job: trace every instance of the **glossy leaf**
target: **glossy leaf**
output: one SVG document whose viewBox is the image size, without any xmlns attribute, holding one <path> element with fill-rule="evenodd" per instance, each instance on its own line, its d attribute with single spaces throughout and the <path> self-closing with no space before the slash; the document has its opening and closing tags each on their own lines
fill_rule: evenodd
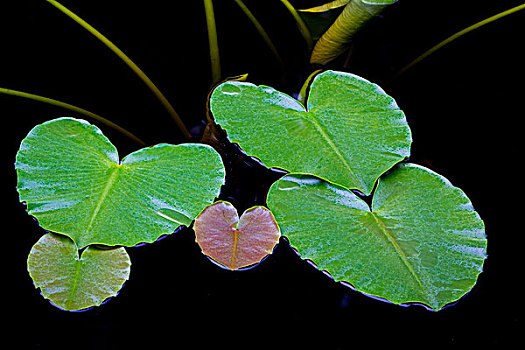
<svg viewBox="0 0 525 350">
<path fill-rule="evenodd" d="M 85 249 L 80 258 L 74 242 L 65 236 L 53 234 L 46 234 L 32 247 L 28 259 L 28 270 L 36 288 L 40 288 L 42 295 L 60 308 L 71 311 L 86 309 L 94 306 L 98 306 L 109 297 L 116 296 L 129 277 L 131 262 L 129 256 L 123 247 L 110 249 L 99 249 L 91 246 Z"/>
<path fill-rule="evenodd" d="M 189 226 L 195 216 L 219 194 L 220 187 L 224 182 L 224 169 L 220 156 L 211 147 L 200 144 L 184 144 L 175 146 L 164 144 L 142 149 L 129 155 L 120 161 L 116 149 L 98 128 L 82 120 L 63 118 L 37 125 L 21 143 L 16 162 L 20 200 L 27 203 L 28 213 L 36 217 L 43 228 L 50 231 L 64 234 L 72 238 L 79 248 L 92 244 L 119 245 L 130 246 L 143 242 L 152 242 L 162 235 L 171 233 L 180 225 Z"/>
<path fill-rule="evenodd" d="M 197 242 L 205 254 L 220 264 L 232 270 L 256 264 L 269 254 L 271 254 L 280 237 L 280 230 L 272 214 L 268 209 L 261 206 L 256 206 L 245 211 L 240 219 L 235 208 L 228 202 L 219 201 L 205 208 L 195 220 L 194 227 Z"/>
<path fill-rule="evenodd" d="M 267 167 L 278 167 L 291 172 L 313 174 L 348 188 L 357 189 L 366 194 L 370 193 L 379 176 L 410 154 L 411 133 L 403 113 L 392 98 L 376 85 L 349 73 L 327 71 L 316 76 L 311 85 L 306 107 L 291 97 L 268 87 L 239 82 L 226 82 L 218 86 L 211 95 L 210 107 L 216 122 L 227 131 L 230 141 L 237 143 L 248 155 L 258 157 Z"/>
<path fill-rule="evenodd" d="M 401 164 L 380 180 L 374 194 L 371 208 L 352 192 L 314 177 L 306 175 L 288 175 L 273 185 L 269 192 L 268 205 L 276 217 L 283 233 L 304 259 L 310 259 L 322 270 L 328 271 L 336 281 L 348 281 L 359 291 L 388 300 L 395 304 L 410 303 L 423 303 L 436 311 L 460 298 L 472 288 L 481 272 L 486 255 L 486 241 L 483 222 L 464 193 L 441 176 L 425 168 L 409 164 Z"/>
</svg>

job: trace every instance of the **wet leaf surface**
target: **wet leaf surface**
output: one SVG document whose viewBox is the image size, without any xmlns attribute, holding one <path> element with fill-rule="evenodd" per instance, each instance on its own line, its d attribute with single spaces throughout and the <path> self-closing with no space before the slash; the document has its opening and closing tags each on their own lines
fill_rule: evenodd
<svg viewBox="0 0 525 350">
<path fill-rule="evenodd" d="M 91 244 L 118 245 L 131 246 L 144 242 L 153 242 L 160 236 L 171 233 L 180 225 L 189 226 L 196 215 L 218 195 L 225 176 L 224 168 L 219 154 L 210 147 L 202 144 L 182 144 L 177 146 L 161 144 L 134 152 L 120 161 L 116 149 L 98 128 L 82 120 L 63 118 L 44 123 L 35 127 L 22 142 L 16 160 L 18 181 L 17 188 L 21 200 L 27 203 L 28 213 L 38 219 L 40 225 L 47 230 L 68 235 L 80 249 Z"/>
<path fill-rule="evenodd" d="M 129 277 L 131 262 L 129 256 L 124 248 L 101 249 L 91 246 L 85 249 L 80 257 L 73 241 L 66 236 L 53 234 L 46 234 L 32 247 L 28 259 L 28 270 L 36 288 L 40 288 L 42 295 L 58 307 L 66 310 L 73 311 L 81 310 L 100 305 L 104 300 L 117 295 L 120 290 Z"/>
<path fill-rule="evenodd" d="M 481 272 L 486 255 L 486 240 L 483 222 L 464 193 L 443 177 L 423 167 L 411 164 L 401 164 L 381 179 L 374 194 L 371 207 L 352 192 L 312 176 L 304 175 L 289 175 L 276 182 L 269 191 L 268 205 L 279 223 L 283 234 L 298 251 L 303 259 L 310 259 L 322 270 L 329 272 L 335 280 L 350 282 L 358 291 L 377 297 L 386 299 L 395 304 L 422 303 L 436 311 L 462 297 L 475 285 L 478 276 Z"/>
<path fill-rule="evenodd" d="M 334 183 L 369 194 L 379 176 L 410 154 L 411 133 L 403 113 L 392 98 L 379 87 L 353 74 L 331 71 L 327 71 L 316 76 L 311 85 L 306 107 L 291 97 L 266 86 L 259 86 L 242 82 L 226 82 L 218 86 L 211 95 L 210 108 L 216 123 L 225 129 L 231 142 L 238 143 L 248 155 L 257 157 L 268 167 L 277 167 L 291 172 L 313 174 Z"/>
<path fill-rule="evenodd" d="M 197 242 L 201 248 L 203 253 L 217 262 L 221 265 L 233 270 L 249 266 L 258 263 L 273 251 L 280 238 L 280 230 L 270 210 L 261 206 L 252 207 L 244 212 L 240 219 L 236 209 L 229 202 L 219 201 L 205 208 L 195 220 L 194 227 Z"/>
</svg>

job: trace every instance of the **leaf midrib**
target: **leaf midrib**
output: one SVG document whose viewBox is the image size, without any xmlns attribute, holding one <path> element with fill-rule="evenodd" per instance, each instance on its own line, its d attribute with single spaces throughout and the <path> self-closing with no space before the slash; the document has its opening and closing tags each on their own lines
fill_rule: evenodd
<svg viewBox="0 0 525 350">
<path fill-rule="evenodd" d="M 344 156 L 340 151 L 323 127 L 318 121 L 315 117 L 313 113 L 308 111 L 304 113 L 304 116 L 308 116 L 310 118 L 304 118 L 309 121 L 310 121 L 321 135 L 323 139 L 327 142 L 330 148 L 334 151 L 337 156 L 341 161 L 345 168 L 348 170 L 352 177 L 353 183 L 359 183 L 360 187 L 362 187 L 358 189 L 366 188 L 366 186 L 362 183 L 357 175 Z"/>
<path fill-rule="evenodd" d="M 233 242 L 231 263 L 231 269 L 236 269 L 236 265 L 235 267 L 236 262 L 236 258 L 238 246 L 238 242 L 239 236 L 238 238 L 239 232 L 238 228 L 232 227 L 233 235 Z"/>
<path fill-rule="evenodd" d="M 79 284 L 80 274 L 82 266 L 82 258 L 77 257 L 75 263 L 75 272 L 74 276 L 72 280 L 71 290 L 69 294 L 67 299 L 65 300 L 65 304 L 67 305 L 72 303 L 76 300 L 75 297 L 76 292 Z"/>
<path fill-rule="evenodd" d="M 395 250 L 397 254 L 401 259 L 402 261 L 419 287 L 422 293 L 425 297 L 429 296 L 425 287 L 419 277 L 416 273 L 413 267 L 410 263 L 405 253 L 396 241 L 395 237 L 391 234 L 386 226 L 380 218 L 377 213 L 372 211 L 370 214 L 374 219 L 381 232 L 384 235 Z"/>
<path fill-rule="evenodd" d="M 112 163 L 111 165 L 113 168 L 111 173 L 95 207 L 93 213 L 90 218 L 88 225 L 86 226 L 85 235 L 86 235 L 90 232 L 96 218 L 102 206 L 118 176 L 120 172 L 121 165 Z M 84 246 L 78 247 L 80 248 Z"/>
</svg>

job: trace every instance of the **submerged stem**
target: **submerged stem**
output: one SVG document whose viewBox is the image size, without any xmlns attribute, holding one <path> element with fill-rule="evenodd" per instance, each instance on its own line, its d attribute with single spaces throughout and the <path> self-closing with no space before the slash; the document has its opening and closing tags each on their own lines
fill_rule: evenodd
<svg viewBox="0 0 525 350">
<path fill-rule="evenodd" d="M 131 68 L 134 73 L 141 79 L 154 94 L 170 115 L 187 140 L 191 140 L 192 138 L 182 120 L 173 107 L 166 98 L 146 74 L 126 55 L 115 45 L 108 39 L 98 31 L 71 11 L 56 1 L 54 0 L 46 0 L 51 4 L 83 27 L 103 43 Z"/>
<path fill-rule="evenodd" d="M 110 127 L 121 133 L 143 146 L 146 146 L 146 143 L 136 136 L 122 127 L 114 123 L 109 120 L 91 112 L 76 106 L 67 103 L 37 95 L 19 91 L 4 88 L 0 88 L 0 93 L 15 96 L 29 99 L 64 108 L 72 111 L 78 113 L 94 119 L 101 122 Z"/>
<path fill-rule="evenodd" d="M 207 27 L 209 44 L 210 55 L 212 75 L 213 84 L 217 83 L 221 77 L 221 68 L 219 51 L 215 18 L 212 0 L 204 0 Z"/>
<path fill-rule="evenodd" d="M 435 52 L 451 42 L 470 32 L 499 19 L 519 11 L 525 9 L 525 3 L 515 7 L 497 14 L 486 19 L 476 23 L 460 31 L 447 38 L 423 53 L 411 62 L 405 66 L 397 73 L 394 76 L 391 80 L 393 80 L 401 76 L 408 70 Z"/>
</svg>

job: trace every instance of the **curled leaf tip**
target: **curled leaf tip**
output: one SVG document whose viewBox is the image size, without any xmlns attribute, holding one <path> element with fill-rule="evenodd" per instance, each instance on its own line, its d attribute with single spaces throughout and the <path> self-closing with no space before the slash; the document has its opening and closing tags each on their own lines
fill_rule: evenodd
<svg viewBox="0 0 525 350">
<path fill-rule="evenodd" d="M 304 12 L 319 13 L 326 12 L 346 5 L 352 0 L 337 0 L 318 6 L 306 9 L 299 9 L 298 11 Z"/>
</svg>

